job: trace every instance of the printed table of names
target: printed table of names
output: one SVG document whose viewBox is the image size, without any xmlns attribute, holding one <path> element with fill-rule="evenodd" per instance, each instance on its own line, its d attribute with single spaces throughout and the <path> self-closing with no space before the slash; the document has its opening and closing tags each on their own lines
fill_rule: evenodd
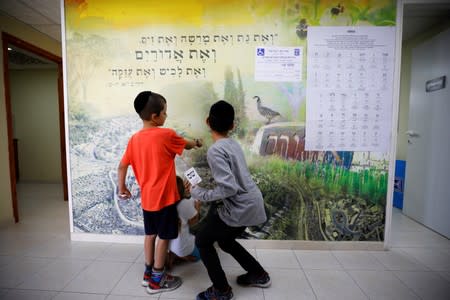
<svg viewBox="0 0 450 300">
<path fill-rule="evenodd" d="M 305 148 L 309 150 L 373 151 L 386 152 L 389 146 L 391 127 L 391 118 L 395 31 L 394 27 L 377 27 L 312 27 L 308 29 L 307 87 L 306 142 Z"/>
</svg>

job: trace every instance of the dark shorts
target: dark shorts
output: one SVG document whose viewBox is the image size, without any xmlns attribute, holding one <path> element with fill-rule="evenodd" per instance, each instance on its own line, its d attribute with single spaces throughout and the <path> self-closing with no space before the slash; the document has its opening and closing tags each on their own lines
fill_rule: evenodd
<svg viewBox="0 0 450 300">
<path fill-rule="evenodd" d="M 157 235 L 161 239 L 173 239 L 177 238 L 178 234 L 178 214 L 176 204 L 172 204 L 158 211 L 149 211 L 143 210 L 144 223 L 145 233 L 147 235 Z"/>
</svg>

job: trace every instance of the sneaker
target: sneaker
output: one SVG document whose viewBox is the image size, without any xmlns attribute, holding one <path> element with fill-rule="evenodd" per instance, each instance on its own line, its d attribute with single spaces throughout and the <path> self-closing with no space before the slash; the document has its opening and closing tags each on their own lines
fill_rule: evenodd
<svg viewBox="0 0 450 300">
<path fill-rule="evenodd" d="M 149 282 L 148 280 L 148 285 L 146 289 L 148 294 L 154 294 L 174 290 L 181 286 L 182 282 L 181 278 L 177 276 L 173 276 L 164 272 L 160 282 L 158 283 L 154 281 L 150 278 Z"/>
<path fill-rule="evenodd" d="M 142 283 L 141 283 L 143 287 L 147 287 L 149 285 L 149 281 L 151 277 L 151 271 L 147 271 L 147 269 L 144 273 Z"/>
<path fill-rule="evenodd" d="M 242 286 L 246 286 L 259 287 L 266 288 L 270 286 L 271 285 L 271 281 L 270 277 L 267 272 L 262 273 L 264 274 L 259 275 L 255 275 L 248 273 L 241 275 L 237 277 L 237 283 Z"/>
<path fill-rule="evenodd" d="M 233 295 L 231 287 L 229 288 L 227 292 L 221 292 L 213 287 L 213 285 L 206 290 L 202 292 L 197 295 L 196 300 L 229 300 L 233 299 Z"/>
</svg>

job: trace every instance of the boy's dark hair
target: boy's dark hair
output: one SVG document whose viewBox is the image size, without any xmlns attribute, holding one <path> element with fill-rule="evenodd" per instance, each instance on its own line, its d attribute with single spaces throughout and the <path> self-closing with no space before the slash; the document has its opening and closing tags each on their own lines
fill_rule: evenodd
<svg viewBox="0 0 450 300">
<path fill-rule="evenodd" d="M 176 176 L 176 180 L 178 192 L 180 197 L 180 200 L 185 198 L 185 188 L 183 180 L 180 176 Z"/>
<path fill-rule="evenodd" d="M 144 91 L 139 93 L 136 97 L 134 101 L 134 106 L 135 110 L 138 114 L 142 120 L 150 121 L 153 113 L 159 116 L 160 112 L 164 109 L 164 105 L 167 103 L 165 98 L 161 95 L 150 91 Z"/>
<path fill-rule="evenodd" d="M 212 105 L 210 109 L 208 119 L 209 125 L 211 129 L 219 133 L 225 133 L 232 129 L 235 115 L 235 112 L 233 106 L 224 100 L 220 100 Z"/>
</svg>

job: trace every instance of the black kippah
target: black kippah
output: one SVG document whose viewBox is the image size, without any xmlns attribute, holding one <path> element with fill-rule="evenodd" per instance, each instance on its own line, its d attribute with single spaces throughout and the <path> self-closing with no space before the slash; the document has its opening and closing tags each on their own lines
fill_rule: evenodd
<svg viewBox="0 0 450 300">
<path fill-rule="evenodd" d="M 223 100 L 220 100 L 212 105 L 210 109 L 209 116 L 227 120 L 233 122 L 235 115 L 234 109 L 232 105 L 227 102 Z"/>
<path fill-rule="evenodd" d="M 148 101 L 150 96 L 152 95 L 151 91 L 142 91 L 144 92 L 140 92 L 136 97 L 134 101 L 134 105 L 135 111 L 139 114 L 144 108 Z"/>
<path fill-rule="evenodd" d="M 208 118 L 211 129 L 218 132 L 226 132 L 232 129 L 235 116 L 235 114 L 233 106 L 224 100 L 220 100 L 212 105 L 210 109 Z"/>
</svg>

